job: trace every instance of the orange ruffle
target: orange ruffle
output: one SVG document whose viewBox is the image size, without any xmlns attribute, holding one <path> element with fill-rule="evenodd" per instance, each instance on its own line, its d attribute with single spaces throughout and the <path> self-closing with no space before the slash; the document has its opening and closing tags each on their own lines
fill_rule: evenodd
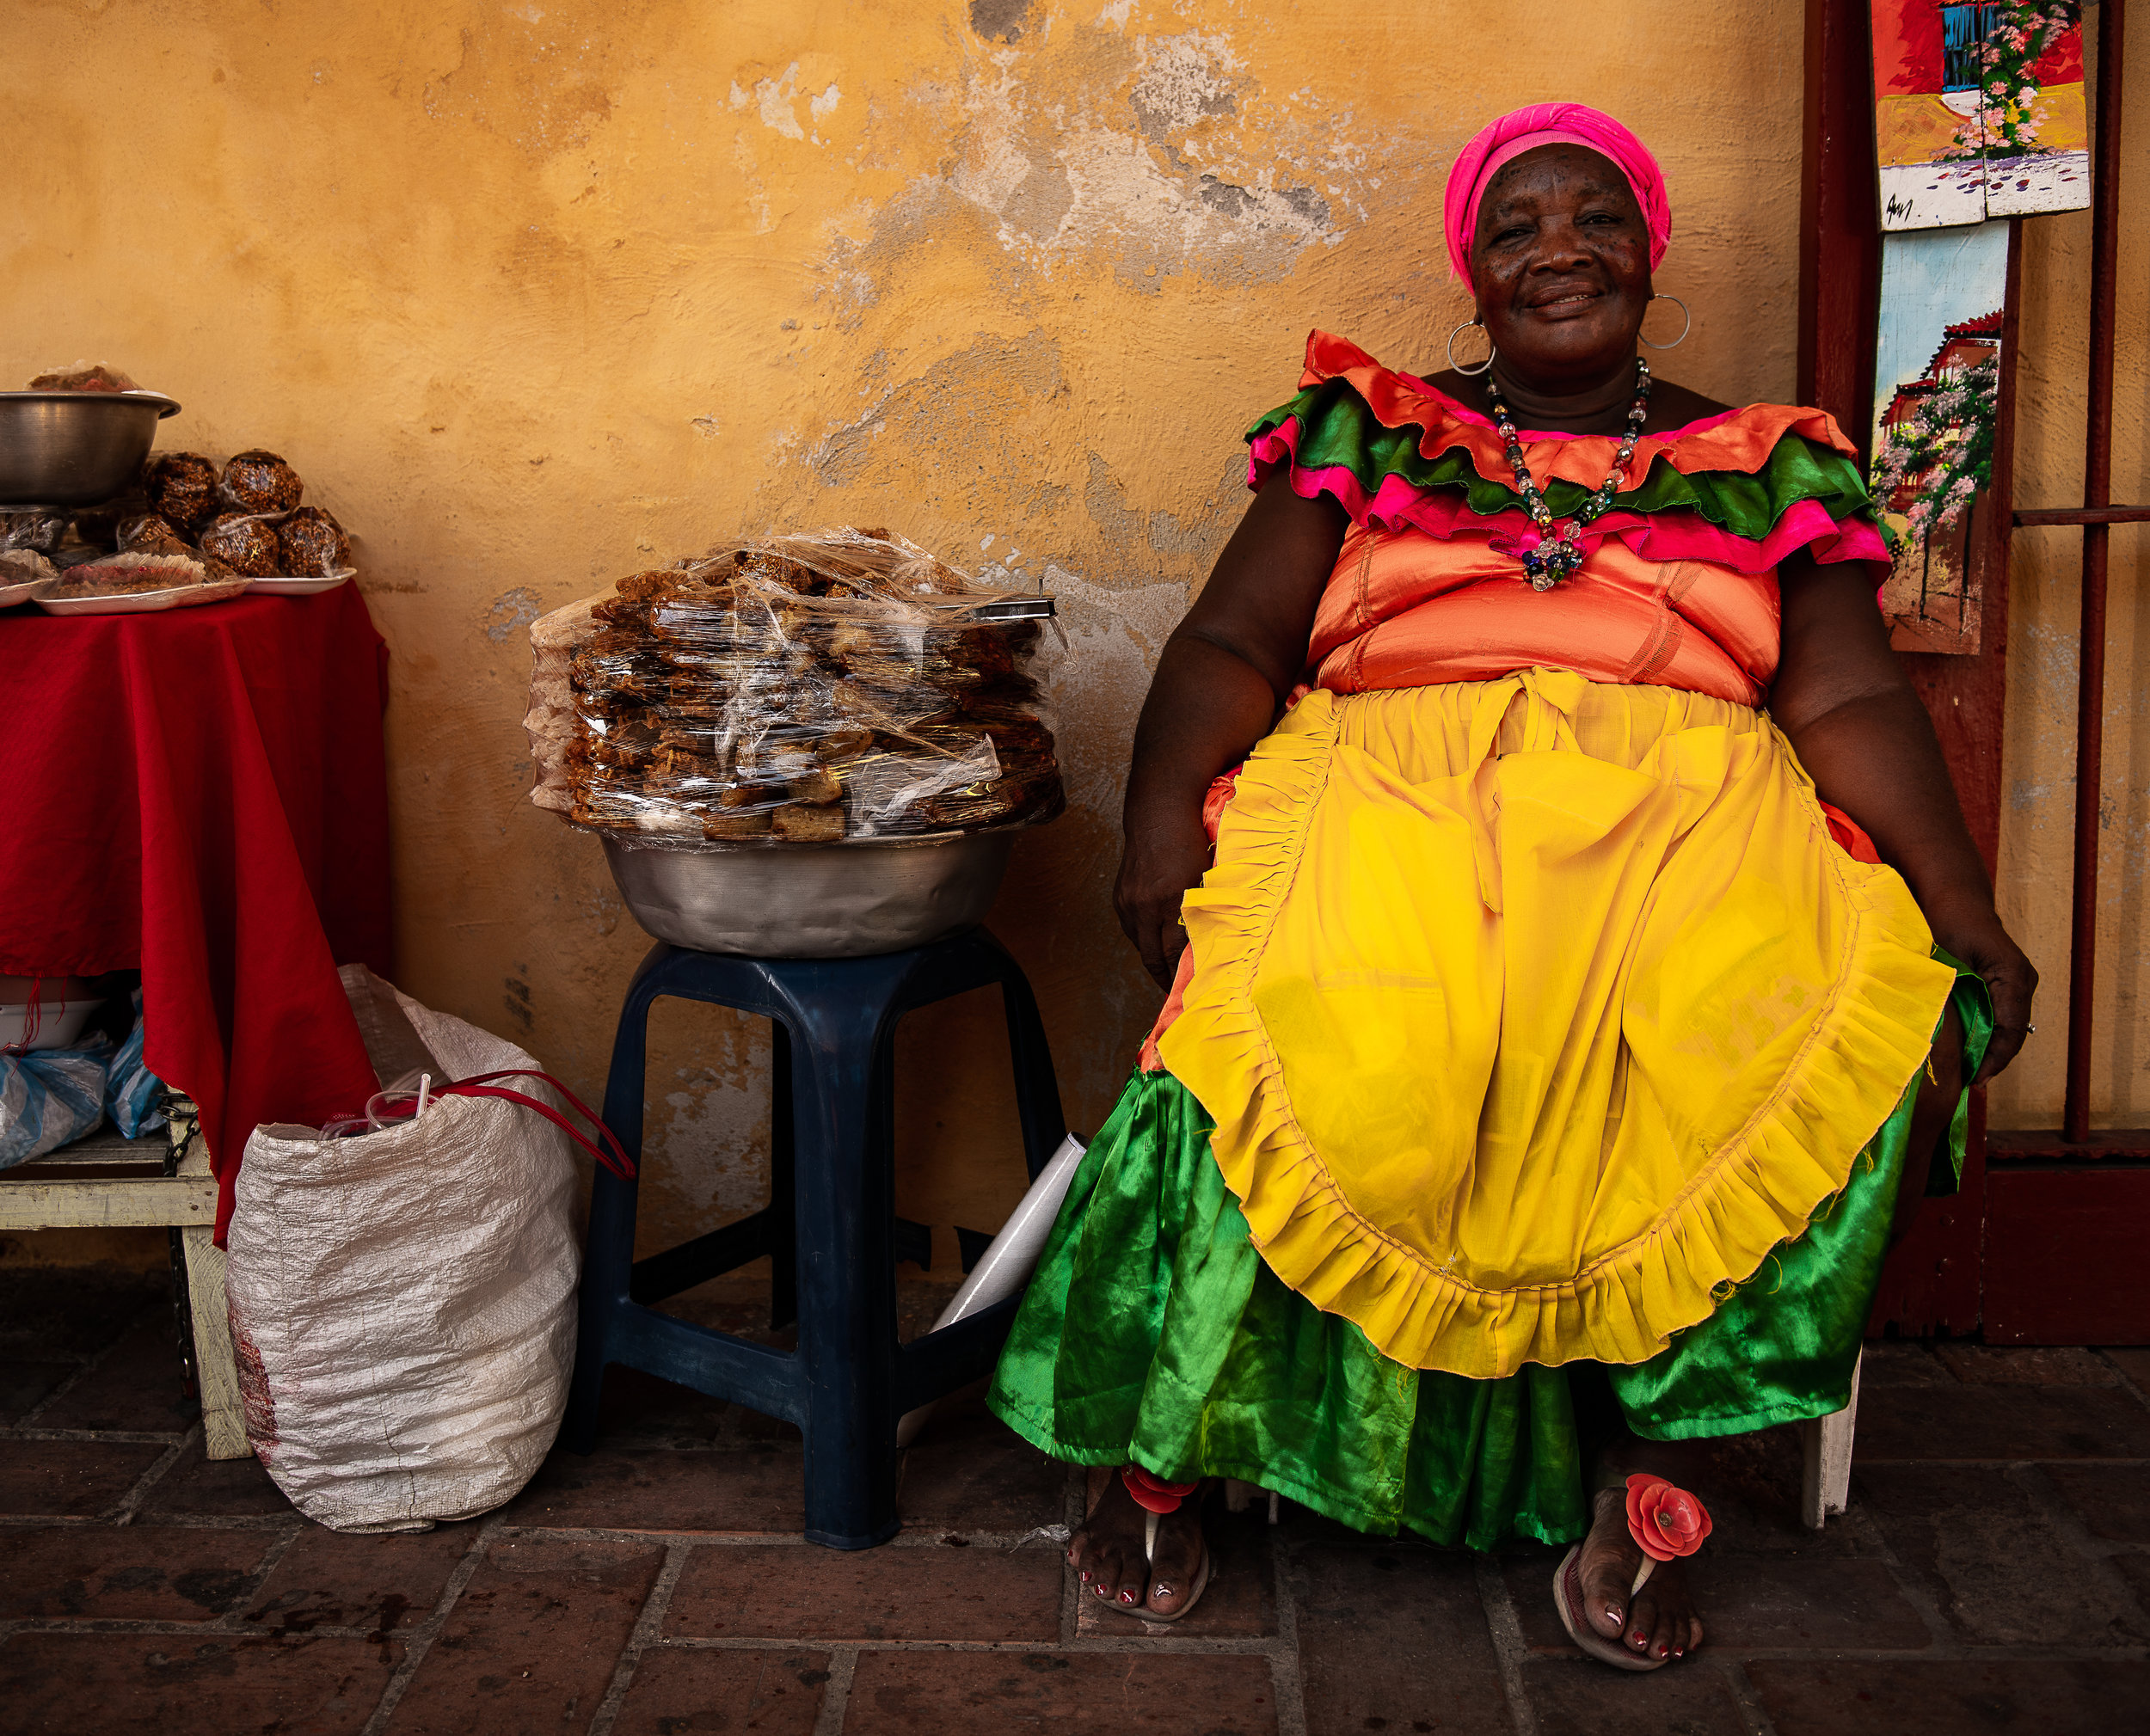
<svg viewBox="0 0 2150 1736">
<path fill-rule="evenodd" d="M 1384 426 L 1421 428 L 1420 451 L 1429 459 L 1447 450 L 1464 450 L 1480 476 L 1510 486 L 1514 479 L 1501 437 L 1492 426 L 1459 414 L 1458 405 L 1417 378 L 1385 367 L 1361 348 L 1340 336 L 1315 328 L 1308 337 L 1300 390 L 1337 378 L 1349 383 Z M 1757 403 L 1665 433 L 1643 436 L 1629 473 L 1639 480 L 1660 457 L 1684 475 L 1713 471 L 1756 475 L 1786 434 L 1798 434 L 1852 457 L 1858 450 L 1827 412 L 1810 408 Z M 1614 436 L 1563 435 L 1524 443 L 1526 460 L 1539 486 L 1559 478 L 1594 490 L 1603 482 L 1620 441 Z"/>
</svg>

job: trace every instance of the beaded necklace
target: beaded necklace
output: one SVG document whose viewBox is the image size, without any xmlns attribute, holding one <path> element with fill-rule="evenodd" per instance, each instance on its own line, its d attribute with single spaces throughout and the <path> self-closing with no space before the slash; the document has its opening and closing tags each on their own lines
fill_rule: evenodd
<svg viewBox="0 0 2150 1736">
<path fill-rule="evenodd" d="M 1584 554 L 1578 539 L 1581 531 L 1607 509 L 1624 483 L 1647 414 L 1652 377 L 1646 359 L 1637 358 L 1637 387 L 1626 421 L 1626 429 L 1606 481 L 1563 525 L 1558 526 L 1530 473 L 1513 417 L 1496 380 L 1489 374 L 1485 382 L 1489 404 L 1526 508 L 1541 536 L 1539 543 L 1520 555 L 1533 590 L 1544 592 L 1570 576 L 1583 561 Z"/>
</svg>

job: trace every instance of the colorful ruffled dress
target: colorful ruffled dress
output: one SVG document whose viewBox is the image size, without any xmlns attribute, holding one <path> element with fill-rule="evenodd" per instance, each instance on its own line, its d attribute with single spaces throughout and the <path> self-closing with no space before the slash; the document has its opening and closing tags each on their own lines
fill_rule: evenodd
<svg viewBox="0 0 2150 1736">
<path fill-rule="evenodd" d="M 1512 1533 L 1564 1541 L 1588 1529 L 1577 1402 L 1607 1388 L 1637 1433 L 1663 1439 L 1735 1433 L 1842 1408 L 1880 1267 L 1919 1077 L 1952 996 L 1975 1061 L 1990 1027 L 1981 987 L 1940 956 L 1906 884 L 1816 792 L 1762 706 L 1777 663 L 1780 560 L 1885 560 L 1851 445 L 1822 412 L 1754 405 L 1640 440 L 1629 490 L 1588 528 L 1580 571 L 1551 592 L 1533 592 L 1515 556 L 1534 534 L 1490 423 L 1337 338 L 1313 334 L 1299 395 L 1251 429 L 1250 487 L 1286 467 L 1299 494 L 1334 495 L 1351 523 L 1318 610 L 1302 696 L 1209 801 L 1214 864 L 1182 904 L 1190 946 L 1142 1064 L 1078 1169 L 1001 1360 L 988 1402 L 1011 1427 L 1059 1458 L 1255 1481 L 1356 1528 L 1487 1547 Z M 1525 434 L 1527 462 L 1556 518 L 1570 515 L 1611 469 L 1612 438 Z"/>
</svg>

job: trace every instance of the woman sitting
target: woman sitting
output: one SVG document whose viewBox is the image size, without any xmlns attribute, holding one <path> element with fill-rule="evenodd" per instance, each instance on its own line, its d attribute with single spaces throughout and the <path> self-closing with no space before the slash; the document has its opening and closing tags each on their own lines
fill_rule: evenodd
<svg viewBox="0 0 2150 1736">
<path fill-rule="evenodd" d="M 1826 414 L 1769 404 L 1733 409 L 1652 376 L 1636 347 L 1671 224 L 1658 165 L 1627 129 L 1591 109 L 1554 103 L 1509 114 L 1471 141 L 1447 182 L 1446 229 L 1492 359 L 1421 380 L 1316 332 L 1298 396 L 1254 426 L 1248 513 L 1161 658 L 1136 736 L 1116 899 L 1124 926 L 1170 998 L 1138 1072 L 1079 1169 L 1001 1362 L 990 1402 L 1014 1429 L 1060 1458 L 1107 1468 L 1069 1556 L 1096 1598 L 1153 1621 L 1185 1614 L 1208 1573 L 1191 1486 L 1219 1475 L 1258 1483 L 1351 1526 L 1487 1549 L 1512 1534 L 1573 1543 L 1555 1591 L 1579 1644 L 1627 1667 L 1650 1668 L 1700 1643 L 1705 1626 L 1674 1558 L 1637 1585 L 1641 1562 L 1698 1542 L 1698 1512 L 1655 1494 L 1631 1527 L 1623 1481 L 1692 1481 L 1692 1444 L 1841 1408 L 1887 1244 L 1961 1161 L 1963 1089 L 2006 1066 L 2024 1039 L 2036 973 L 2002 928 L 1926 715 L 1891 654 L 1873 594 L 1884 555 L 1852 446 Z"/>
</svg>

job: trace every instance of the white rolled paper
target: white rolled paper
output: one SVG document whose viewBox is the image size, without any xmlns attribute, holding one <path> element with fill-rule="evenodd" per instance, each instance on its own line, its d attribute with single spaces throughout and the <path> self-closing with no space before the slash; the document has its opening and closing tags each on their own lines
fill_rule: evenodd
<svg viewBox="0 0 2150 1736">
<path fill-rule="evenodd" d="M 935 1322 L 937 1331 L 1007 1298 L 1025 1285 L 1034 1271 L 1085 1148 L 1072 1133 L 1064 1139 Z M 900 1418 L 895 1438 L 900 1448 L 908 1446 L 935 1408 L 930 1402 Z"/>
</svg>

